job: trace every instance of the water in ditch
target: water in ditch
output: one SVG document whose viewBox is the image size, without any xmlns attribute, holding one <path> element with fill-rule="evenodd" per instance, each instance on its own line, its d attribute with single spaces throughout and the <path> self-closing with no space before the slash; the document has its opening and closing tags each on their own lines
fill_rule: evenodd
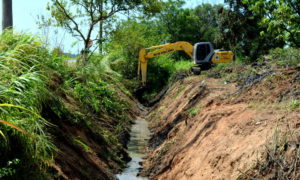
<svg viewBox="0 0 300 180">
<path fill-rule="evenodd" d="M 144 155 L 145 156 L 147 144 L 150 137 L 150 132 L 148 128 L 148 123 L 145 119 L 139 118 L 137 118 L 135 123 L 132 127 L 130 135 L 130 140 L 128 144 L 128 152 L 129 154 L 132 159 L 129 163 L 128 165 L 129 167 L 125 169 L 122 173 L 123 174 L 118 174 L 117 177 L 120 180 L 146 180 L 149 178 L 138 177 L 137 175 L 140 169 L 142 168 L 140 164 L 143 160 Z"/>
</svg>

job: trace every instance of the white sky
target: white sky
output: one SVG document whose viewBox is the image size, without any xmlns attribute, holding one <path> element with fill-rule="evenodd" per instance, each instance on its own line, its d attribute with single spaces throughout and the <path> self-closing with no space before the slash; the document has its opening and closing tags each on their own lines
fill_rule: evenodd
<svg viewBox="0 0 300 180">
<path fill-rule="evenodd" d="M 36 23 L 38 15 L 44 15 L 49 16 L 49 13 L 45 9 L 47 4 L 51 0 L 13 0 L 13 7 L 14 27 L 17 31 L 21 31 L 35 34 L 42 35 L 41 30 L 39 30 Z M 54 35 L 54 29 L 52 29 L 52 34 L 46 35 L 52 38 L 50 43 L 52 47 L 59 45 L 62 46 L 63 50 L 66 52 L 78 53 L 80 50 L 80 45 L 77 45 L 71 48 L 72 44 L 77 39 L 75 39 L 63 30 L 59 30 L 57 35 Z M 185 7 L 192 8 L 200 4 L 205 3 L 210 3 L 214 4 L 219 3 L 223 3 L 223 0 L 186 0 L 186 4 Z M 0 19 L 2 20 L 2 3 L 0 3 Z M 2 21 L 1 21 L 0 25 L 0 29 L 2 29 Z"/>
</svg>

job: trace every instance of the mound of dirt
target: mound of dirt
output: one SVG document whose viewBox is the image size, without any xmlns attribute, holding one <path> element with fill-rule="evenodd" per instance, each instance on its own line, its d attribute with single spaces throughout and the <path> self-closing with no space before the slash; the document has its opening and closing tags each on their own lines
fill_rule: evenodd
<svg viewBox="0 0 300 180">
<path fill-rule="evenodd" d="M 144 169 L 140 175 L 148 176 L 152 179 L 173 180 L 196 179 L 233 179 L 242 178 L 246 179 L 250 177 L 263 178 L 272 177 L 275 165 L 264 166 L 264 175 L 257 175 L 259 171 L 250 170 L 258 167 L 258 163 L 266 162 L 266 147 L 281 147 L 275 139 L 274 134 L 291 132 L 292 136 L 286 136 L 286 140 L 300 137 L 300 112 L 289 107 L 290 102 L 300 99 L 299 93 L 300 85 L 299 71 L 294 69 L 268 73 L 247 79 L 248 81 L 244 87 L 233 83 L 226 83 L 221 79 L 217 79 L 202 77 L 189 77 L 179 81 L 173 85 L 162 99 L 152 110 L 148 117 L 153 135 L 150 140 L 149 155 L 143 165 Z M 290 178 L 299 177 L 299 166 L 289 170 L 294 174 Z M 299 151 L 299 146 L 295 145 L 296 150 Z M 285 151 L 290 150 L 286 147 Z"/>
</svg>

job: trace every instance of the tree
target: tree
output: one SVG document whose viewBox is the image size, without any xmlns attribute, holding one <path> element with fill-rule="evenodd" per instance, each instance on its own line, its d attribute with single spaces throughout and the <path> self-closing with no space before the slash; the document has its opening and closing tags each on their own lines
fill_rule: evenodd
<svg viewBox="0 0 300 180">
<path fill-rule="evenodd" d="M 109 48 L 106 50 L 115 58 L 111 58 L 110 62 L 112 62 L 112 68 L 116 71 L 120 72 L 124 78 L 129 79 L 137 79 L 137 69 L 138 63 L 139 51 L 143 48 L 149 47 L 161 44 L 166 37 L 166 36 L 161 30 L 161 26 L 157 23 L 157 19 L 151 19 L 151 20 L 143 18 L 144 19 L 128 19 L 123 21 L 118 24 L 115 30 L 110 37 Z M 157 92 L 166 85 L 171 74 L 172 68 L 174 64 L 172 60 L 170 59 L 169 54 L 165 54 L 154 59 L 148 62 L 147 88 L 145 89 L 148 93 L 152 92 Z"/>
<path fill-rule="evenodd" d="M 219 35 L 218 22 L 219 17 L 218 16 L 219 9 L 221 9 L 222 5 L 203 4 L 198 6 L 194 9 L 194 14 L 197 18 L 196 24 L 195 24 L 197 36 L 197 41 L 204 41 L 213 42 L 217 47 L 221 47 L 223 45 L 218 40 Z"/>
<path fill-rule="evenodd" d="M 244 0 L 224 0 L 224 3 L 227 3 L 231 9 L 235 11 L 239 11 L 243 4 L 242 1 Z"/>
<path fill-rule="evenodd" d="M 99 24 L 99 53 L 102 54 L 103 52 L 103 21 L 100 21 Z M 103 1 L 101 1 L 99 6 L 101 7 L 99 8 L 100 12 L 102 12 L 104 8 L 103 5 Z"/>
<path fill-rule="evenodd" d="M 265 27 L 265 31 L 261 31 L 261 35 L 272 34 L 278 39 L 283 39 L 291 46 L 300 47 L 300 0 L 245 0 L 244 3 L 248 5 L 253 12 L 257 14 L 261 14 L 262 16 L 259 22 L 259 26 Z"/>
<path fill-rule="evenodd" d="M 96 33 L 97 35 L 93 34 L 96 26 L 113 17 L 118 13 L 124 12 L 135 9 L 140 9 L 153 11 L 157 10 L 153 7 L 159 6 L 160 0 L 121 0 L 68 0 L 70 1 L 62 0 L 53 0 L 48 5 L 47 9 L 51 12 L 53 25 L 65 28 L 70 33 L 75 37 L 80 40 L 84 41 L 84 54 L 88 52 L 90 47 L 91 42 L 96 40 L 99 44 L 103 41 L 102 37 L 99 42 L 99 36 L 100 32 Z"/>
<path fill-rule="evenodd" d="M 163 32 L 169 35 L 168 41 L 172 42 L 183 41 L 187 41 L 193 44 L 198 42 L 207 41 L 215 43 L 219 33 L 218 28 L 217 20 L 218 16 L 218 10 L 221 6 L 220 5 L 202 4 L 196 7 L 195 9 L 183 8 L 184 1 L 180 0 L 169 0 L 165 5 L 161 13 L 158 14 L 159 23 Z M 185 53 L 177 52 L 175 54 L 188 58 Z M 219 44 L 216 45 L 219 46 Z"/>
<path fill-rule="evenodd" d="M 13 17 L 12 4 L 12 0 L 2 0 L 2 28 L 3 30 L 7 28 L 12 28 L 13 26 Z"/>
<path fill-rule="evenodd" d="M 271 49 L 284 46 L 284 40 L 280 38 L 275 38 L 274 34 L 265 34 L 265 36 L 261 36 L 259 32 L 265 31 L 266 27 L 261 26 L 259 23 L 263 15 L 258 13 L 254 13 L 250 8 L 249 4 L 244 1 L 236 0 L 224 0 L 229 5 L 230 9 L 224 8 L 219 11 L 220 15 L 218 21 L 220 32 L 221 37 L 218 39 L 225 44 L 225 48 L 227 48 L 235 51 L 235 54 L 239 56 L 246 56 L 248 61 L 256 61 L 259 56 L 266 53 Z"/>
<path fill-rule="evenodd" d="M 160 31 L 159 26 L 155 21 L 143 20 L 139 21 L 135 19 L 129 19 L 121 22 L 117 24 L 115 31 L 111 34 L 110 39 L 109 46 L 107 50 L 110 54 L 118 54 L 119 58 L 125 60 L 125 62 L 122 66 L 121 70 L 124 77 L 130 79 L 135 78 L 137 74 L 137 66 L 138 61 L 137 61 L 139 54 L 140 49 L 152 46 L 157 45 L 162 42 L 163 39 L 165 39 L 165 35 Z"/>
<path fill-rule="evenodd" d="M 214 42 L 216 38 L 218 25 L 217 22 L 218 14 L 218 10 L 221 6 L 220 5 L 202 4 L 196 7 L 195 9 L 183 8 L 184 1 L 179 0 L 170 0 L 166 5 L 164 9 L 158 16 L 159 20 L 164 31 L 170 35 L 169 39 L 171 42 L 182 41 L 187 41 L 191 43 L 196 43 L 202 41 L 207 41 Z"/>
</svg>

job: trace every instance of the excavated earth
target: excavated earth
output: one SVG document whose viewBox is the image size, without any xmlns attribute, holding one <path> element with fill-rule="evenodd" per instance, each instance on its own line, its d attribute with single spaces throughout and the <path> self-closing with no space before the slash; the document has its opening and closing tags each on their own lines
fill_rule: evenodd
<svg viewBox="0 0 300 180">
<path fill-rule="evenodd" d="M 167 92 L 160 102 L 154 106 L 147 117 L 152 134 L 149 144 L 148 155 L 143 164 L 144 168 L 140 174 L 142 176 L 147 176 L 151 179 L 169 180 L 246 179 L 254 178 L 259 179 L 280 179 L 275 161 L 266 166 L 264 173 L 254 173 L 259 161 L 262 165 L 266 160 L 266 153 L 269 148 L 277 147 L 276 136 L 284 136 L 286 141 L 283 156 L 289 156 L 284 152 L 290 152 L 290 159 L 299 159 L 300 127 L 300 114 L 299 109 L 294 109 L 293 103 L 300 101 L 300 68 L 293 69 L 283 69 L 264 74 L 248 77 L 242 84 L 228 83 L 221 79 L 208 78 L 203 76 L 194 76 L 177 81 Z M 287 172 L 293 170 L 292 176 L 282 179 L 300 179 L 299 172 L 299 162 L 295 162 L 293 168 L 288 168 Z M 284 164 L 289 164 L 288 157 Z"/>
</svg>

